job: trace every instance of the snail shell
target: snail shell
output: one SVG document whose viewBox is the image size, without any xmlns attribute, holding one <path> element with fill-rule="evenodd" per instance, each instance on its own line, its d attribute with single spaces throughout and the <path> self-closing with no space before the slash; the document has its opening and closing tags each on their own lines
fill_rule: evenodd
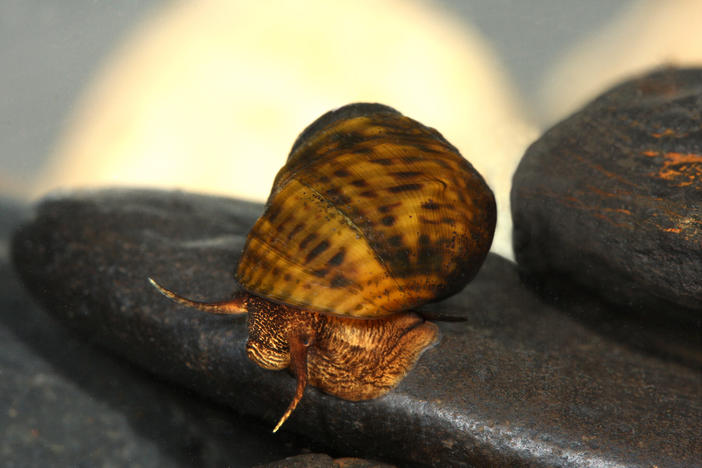
<svg viewBox="0 0 702 468">
<path fill-rule="evenodd" d="M 273 432 L 279 428 L 300 401 L 307 383 L 346 400 L 361 400 L 380 396 L 399 383 L 423 352 L 438 339 L 438 327 L 410 310 L 459 291 L 474 277 L 489 251 L 496 222 L 495 197 L 480 175 L 441 134 L 384 105 L 359 103 L 328 112 L 305 129 L 295 142 L 285 165 L 277 174 L 265 210 L 250 231 L 235 276 L 242 290 L 229 302 L 202 303 L 186 299 L 150 280 L 161 293 L 180 303 L 213 313 L 230 314 L 248 313 L 247 355 L 264 369 L 289 369 L 298 378 L 295 396 Z"/>
<path fill-rule="evenodd" d="M 327 113 L 307 128 L 297 139 L 285 165 L 277 175 L 264 213 L 250 232 L 235 278 L 244 289 L 277 302 L 343 316 L 370 318 L 381 317 L 412 308 L 457 292 L 474 276 L 489 250 L 495 226 L 495 203 L 492 193 L 478 173 L 438 132 L 402 115 L 391 108 L 376 104 L 355 104 Z"/>
</svg>

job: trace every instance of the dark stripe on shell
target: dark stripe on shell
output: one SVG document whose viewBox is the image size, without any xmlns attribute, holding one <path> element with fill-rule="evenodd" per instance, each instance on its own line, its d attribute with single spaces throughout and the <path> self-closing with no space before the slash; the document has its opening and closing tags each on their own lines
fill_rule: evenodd
<svg viewBox="0 0 702 468">
<path fill-rule="evenodd" d="M 413 184 L 406 184 L 395 186 L 388 188 L 388 190 L 392 193 L 397 193 L 409 191 L 414 191 L 422 189 L 422 184 L 415 183 Z"/>
<path fill-rule="evenodd" d="M 312 274 L 318 277 L 322 278 L 328 273 L 328 269 L 318 269 L 313 271 L 312 270 Z"/>
<path fill-rule="evenodd" d="M 297 233 L 303 229 L 304 225 L 304 223 L 298 223 L 290 232 L 287 237 L 289 241 L 290 240 L 297 234 Z"/>
<path fill-rule="evenodd" d="M 271 222 L 273 222 L 279 214 L 281 210 L 281 208 L 280 204 L 270 204 L 268 207 L 266 215 Z"/>
<path fill-rule="evenodd" d="M 392 210 L 392 209 L 402 205 L 402 203 L 400 202 L 389 204 L 378 207 L 378 211 L 381 213 L 387 213 Z"/>
<path fill-rule="evenodd" d="M 383 225 L 388 226 L 392 226 L 395 222 L 396 220 L 394 216 L 390 215 L 383 217 L 381 221 Z"/>
<path fill-rule="evenodd" d="M 301 241 L 300 245 L 300 249 L 305 249 L 308 243 L 315 239 L 318 236 L 314 233 L 310 233 Z"/>
<path fill-rule="evenodd" d="M 419 171 L 401 171 L 397 172 L 393 172 L 389 174 L 391 175 L 398 178 L 406 178 L 417 177 L 423 175 L 423 173 Z"/>
<path fill-rule="evenodd" d="M 419 219 L 421 223 L 435 225 L 441 224 L 441 221 L 437 220 L 433 220 L 426 218 L 423 216 L 419 216 Z"/>
<path fill-rule="evenodd" d="M 347 133 L 335 133 L 332 137 L 336 143 L 336 149 L 341 150 L 344 152 L 355 152 L 360 145 L 361 144 L 368 140 L 368 138 L 362 134 L 355 132 L 351 132 Z"/>
<path fill-rule="evenodd" d="M 348 286 L 352 284 L 352 281 L 340 274 L 338 274 L 331 280 L 330 285 L 333 288 L 342 288 Z"/>
<path fill-rule="evenodd" d="M 346 249 L 342 248 L 330 259 L 328 260 L 327 264 L 331 266 L 338 266 L 342 264 L 344 260 L 345 254 L 345 250 Z"/>
<path fill-rule="evenodd" d="M 307 255 L 304 262 L 308 263 L 320 254 L 329 248 L 330 244 L 327 240 L 323 240 L 323 241 L 316 245 Z"/>
</svg>

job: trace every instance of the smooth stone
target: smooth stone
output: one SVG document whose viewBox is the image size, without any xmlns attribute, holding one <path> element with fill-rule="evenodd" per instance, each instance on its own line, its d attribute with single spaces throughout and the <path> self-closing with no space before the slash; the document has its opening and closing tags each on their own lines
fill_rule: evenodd
<svg viewBox="0 0 702 468">
<path fill-rule="evenodd" d="M 464 317 L 466 322 L 440 322 L 442 342 L 422 355 L 417 365 L 398 386 L 382 398 L 358 403 L 343 401 L 309 387 L 298 409 L 281 429 L 308 436 L 326 452 L 382 460 L 400 465 L 667 466 L 689 466 L 702 460 L 702 406 L 702 376 L 700 370 L 644 353 L 545 303 L 521 282 L 515 264 L 491 254 L 475 280 L 457 295 L 425 308 L 429 313 Z M 226 404 L 242 414 L 259 417 L 273 427 L 294 393 L 295 381 L 287 372 L 266 371 L 253 364 L 245 356 L 246 322 L 242 317 L 213 316 L 173 304 L 155 291 L 145 280 L 150 276 L 183 295 L 204 300 L 225 299 L 235 291 L 233 272 L 247 232 L 262 207 L 234 200 L 173 192 L 145 191 L 100 191 L 69 194 L 46 199 L 37 208 L 35 217 L 17 232 L 12 247 L 14 263 L 27 287 L 50 312 L 86 336 L 165 379 L 180 384 Z"/>
<path fill-rule="evenodd" d="M 702 69 L 677 69 L 669 68 L 630 80 L 606 92 L 575 114 L 554 126 L 528 148 L 514 175 L 511 196 L 515 258 L 520 266 L 536 282 L 556 291 L 562 279 L 566 278 L 633 312 L 677 322 L 683 326 L 699 326 L 702 315 L 702 117 Z"/>
<path fill-rule="evenodd" d="M 184 387 L 165 382 L 131 363 L 81 339 L 34 303 L 10 265 L 8 255 L 10 234 L 29 213 L 28 207 L 0 196 L 0 339 L 2 350 L 0 357 L 0 458 L 2 467 L 84 466 L 199 467 L 247 467 L 270 462 L 315 448 L 307 439 L 288 433 L 273 436 L 268 423 L 238 415 L 226 406 L 208 401 Z"/>
</svg>

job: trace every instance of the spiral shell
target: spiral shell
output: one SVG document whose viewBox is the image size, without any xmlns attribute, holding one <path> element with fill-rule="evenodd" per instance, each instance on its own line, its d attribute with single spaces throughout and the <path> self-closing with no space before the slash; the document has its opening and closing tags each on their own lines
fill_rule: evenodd
<svg viewBox="0 0 702 468">
<path fill-rule="evenodd" d="M 325 313 L 362 318 L 382 317 L 419 306 L 457 292 L 473 278 L 489 250 L 496 222 L 496 210 L 493 194 L 480 175 L 441 134 L 384 105 L 363 103 L 349 105 L 323 115 L 298 137 L 284 166 L 277 175 L 264 212 L 250 232 L 236 274 L 237 281 L 243 289 L 272 301 Z"/>
</svg>

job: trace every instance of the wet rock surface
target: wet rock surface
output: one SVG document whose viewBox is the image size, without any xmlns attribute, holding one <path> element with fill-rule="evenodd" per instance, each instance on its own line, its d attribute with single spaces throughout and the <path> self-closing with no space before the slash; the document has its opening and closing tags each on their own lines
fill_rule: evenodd
<svg viewBox="0 0 702 468">
<path fill-rule="evenodd" d="M 514 245 L 516 261 L 528 274 L 547 288 L 557 290 L 564 277 L 632 311 L 698 327 L 702 316 L 702 113 L 702 69 L 666 69 L 625 82 L 600 96 L 582 110 L 553 127 L 528 149 L 514 176 L 511 200 L 514 224 Z"/>
<path fill-rule="evenodd" d="M 578 466 L 690 466 L 702 460 L 699 434 L 702 430 L 702 375 L 699 369 L 643 352 L 543 301 L 521 282 L 515 265 L 491 254 L 475 280 L 458 295 L 426 308 L 431 313 L 466 317 L 466 322 L 440 323 L 442 342 L 422 355 L 417 366 L 397 388 L 377 400 L 355 403 L 343 401 L 308 388 L 300 406 L 281 430 L 307 436 L 326 451 L 398 464 Z M 228 298 L 234 291 L 233 273 L 245 236 L 262 207 L 227 199 L 158 191 L 103 191 L 79 193 L 45 200 L 12 241 L 13 262 L 25 285 L 50 313 L 92 341 L 119 354 L 175 386 L 183 386 L 225 404 L 244 416 L 259 418 L 272 428 L 294 392 L 294 379 L 286 373 L 262 370 L 245 356 L 246 319 L 209 315 L 172 304 L 152 289 L 145 279 L 151 275 L 168 287 L 196 299 Z M 595 302 L 580 307 L 607 307 Z"/>
</svg>

